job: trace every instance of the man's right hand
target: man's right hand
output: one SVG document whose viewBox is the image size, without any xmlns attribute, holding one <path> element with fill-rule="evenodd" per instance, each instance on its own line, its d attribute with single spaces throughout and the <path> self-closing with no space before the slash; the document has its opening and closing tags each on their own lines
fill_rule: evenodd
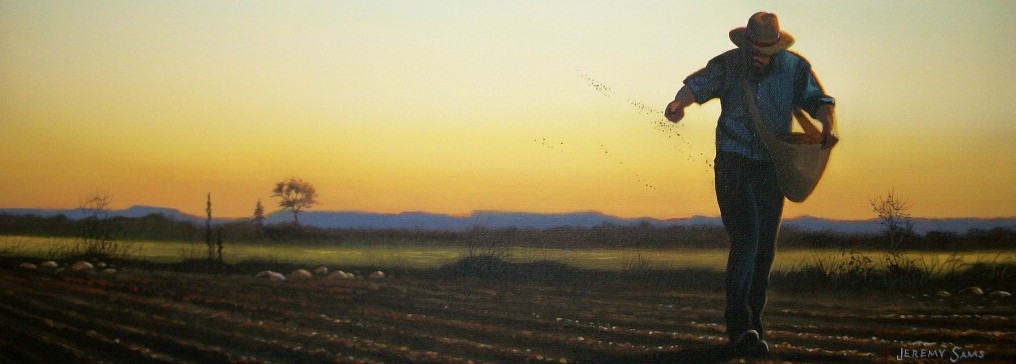
<svg viewBox="0 0 1016 364">
<path fill-rule="evenodd" d="M 670 121 L 676 123 L 683 119 L 684 115 L 684 110 L 685 106 L 678 100 L 675 100 L 668 104 L 665 110 L 665 117 Z"/>
<path fill-rule="evenodd" d="M 672 102 L 667 105 L 664 113 L 666 118 L 670 121 L 676 123 L 683 119 L 685 113 L 684 108 L 696 101 L 694 94 L 686 84 L 679 91 Z"/>
</svg>

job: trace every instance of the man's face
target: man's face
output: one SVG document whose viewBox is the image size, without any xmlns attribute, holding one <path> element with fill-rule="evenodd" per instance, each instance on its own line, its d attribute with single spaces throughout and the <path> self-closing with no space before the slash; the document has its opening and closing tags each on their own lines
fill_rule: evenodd
<svg viewBox="0 0 1016 364">
<path fill-rule="evenodd" d="M 751 72 L 755 78 L 762 78 L 767 76 L 771 69 L 770 64 L 772 60 L 772 56 L 763 54 L 750 47 L 747 54 L 750 65 Z"/>
<path fill-rule="evenodd" d="M 752 61 L 752 65 L 757 68 L 764 68 L 769 65 L 772 58 L 771 56 L 760 53 L 756 51 L 752 51 L 749 55 Z"/>
</svg>

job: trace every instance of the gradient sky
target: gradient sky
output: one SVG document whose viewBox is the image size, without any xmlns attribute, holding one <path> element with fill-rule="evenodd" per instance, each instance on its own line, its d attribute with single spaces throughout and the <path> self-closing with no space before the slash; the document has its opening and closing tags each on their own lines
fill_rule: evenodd
<svg viewBox="0 0 1016 364">
<path fill-rule="evenodd" d="M 137 204 L 171 207 L 200 216 L 210 192 L 216 216 L 250 216 L 259 198 L 270 209 L 277 203 L 270 196 L 275 182 L 294 176 L 315 184 L 322 202 L 313 210 L 414 211 L 461 214 L 476 210 L 559 212 L 594 210 L 625 217 L 681 218 L 696 215 L 718 216 L 712 184 L 713 135 L 720 103 L 689 107 L 686 119 L 676 126 L 663 123 L 661 113 L 687 75 L 732 46 L 726 34 L 761 9 L 779 14 L 781 27 L 797 38 L 793 49 L 808 58 L 829 94 L 836 96 L 841 141 L 817 190 L 805 204 L 788 203 L 785 216 L 809 215 L 840 219 L 874 218 L 869 201 L 892 190 L 909 201 L 911 214 L 922 217 L 1016 217 L 1016 105 L 1016 4 L 1009 1 L 504 1 L 0 1 L 0 207 L 73 208 L 95 191 L 112 194 L 115 209 Z"/>
</svg>

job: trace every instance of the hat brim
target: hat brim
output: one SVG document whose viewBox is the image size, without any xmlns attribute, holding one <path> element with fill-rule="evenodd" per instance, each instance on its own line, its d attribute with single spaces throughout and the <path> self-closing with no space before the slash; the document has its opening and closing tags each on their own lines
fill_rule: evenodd
<svg viewBox="0 0 1016 364">
<path fill-rule="evenodd" d="M 729 33 L 730 40 L 739 47 L 744 47 L 749 45 L 760 53 L 768 55 L 772 55 L 787 49 L 794 44 L 795 40 L 791 34 L 780 30 L 780 37 L 778 41 L 772 45 L 764 47 L 762 47 L 751 45 L 747 38 L 746 31 L 746 27 L 732 29 Z"/>
</svg>

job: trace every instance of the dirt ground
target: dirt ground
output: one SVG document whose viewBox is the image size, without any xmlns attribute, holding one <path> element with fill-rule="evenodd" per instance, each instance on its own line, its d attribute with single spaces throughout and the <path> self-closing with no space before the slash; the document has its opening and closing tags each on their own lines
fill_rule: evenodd
<svg viewBox="0 0 1016 364">
<path fill-rule="evenodd" d="M 672 363 L 692 362 L 803 363 L 959 362 L 982 363 L 1016 362 L 1016 305 L 1012 299 L 970 295 L 939 298 L 932 294 L 866 294 L 773 292 L 767 311 L 767 336 L 772 352 L 766 357 L 728 360 L 711 356 L 711 348 L 724 342 L 723 293 L 716 289 L 676 290 L 634 279 L 572 279 L 556 283 L 552 276 L 541 280 L 472 278 L 434 272 L 390 274 L 382 279 L 365 278 L 326 280 L 323 276 L 274 282 L 248 274 L 210 274 L 155 270 L 125 269 L 114 273 L 28 270 L 6 262 L 0 269 L 0 361 L 14 363 L 167 362 L 226 363 L 427 362 L 450 363 L 491 362 L 514 363 Z"/>
</svg>

